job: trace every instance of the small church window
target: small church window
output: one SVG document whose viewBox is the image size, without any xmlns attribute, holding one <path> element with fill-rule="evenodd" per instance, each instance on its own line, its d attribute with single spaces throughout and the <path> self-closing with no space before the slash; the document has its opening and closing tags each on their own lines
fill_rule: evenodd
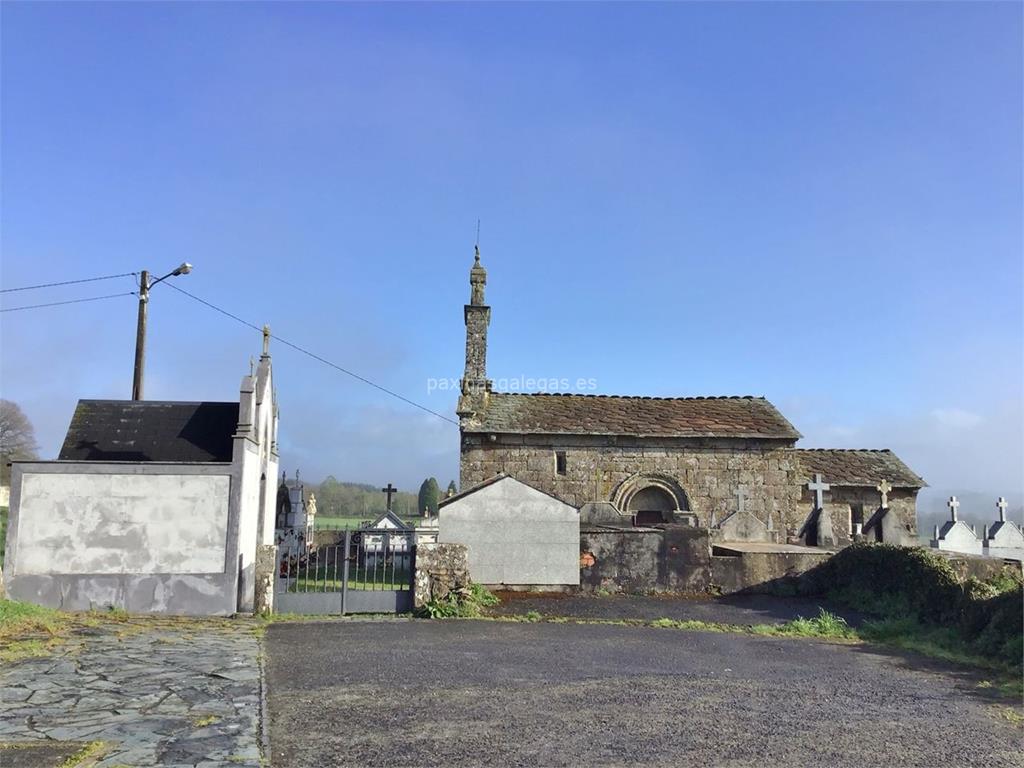
<svg viewBox="0 0 1024 768">
<path fill-rule="evenodd" d="M 566 451 L 555 451 L 556 474 L 561 475 L 566 475 L 567 467 Z"/>
</svg>

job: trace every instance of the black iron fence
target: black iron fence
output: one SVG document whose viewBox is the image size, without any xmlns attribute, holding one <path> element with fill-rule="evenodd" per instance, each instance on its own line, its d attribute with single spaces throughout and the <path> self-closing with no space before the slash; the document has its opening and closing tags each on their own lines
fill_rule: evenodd
<svg viewBox="0 0 1024 768">
<path fill-rule="evenodd" d="M 416 535 L 414 531 L 401 531 L 393 529 L 348 529 L 317 533 L 315 541 L 294 540 L 279 545 L 276 600 L 279 612 L 318 613 L 398 611 L 411 609 L 415 556 Z"/>
</svg>

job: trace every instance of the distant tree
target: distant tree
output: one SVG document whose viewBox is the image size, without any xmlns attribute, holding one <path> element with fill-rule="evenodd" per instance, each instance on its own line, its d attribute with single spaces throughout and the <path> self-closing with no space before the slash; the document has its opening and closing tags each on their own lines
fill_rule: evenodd
<svg viewBox="0 0 1024 768">
<path fill-rule="evenodd" d="M 435 478 L 432 477 L 424 480 L 420 487 L 417 499 L 417 513 L 421 515 L 428 511 L 431 516 L 437 515 L 437 512 L 440 492 L 438 484 Z"/>
<path fill-rule="evenodd" d="M 38 457 L 36 452 L 38 448 L 33 427 L 27 416 L 16 403 L 0 398 L 0 484 L 10 485 L 10 469 L 7 465 L 10 461 L 34 459 Z"/>
<path fill-rule="evenodd" d="M 446 493 L 446 497 L 452 496 L 457 493 L 457 487 L 455 481 L 451 480 L 447 488 Z"/>
</svg>

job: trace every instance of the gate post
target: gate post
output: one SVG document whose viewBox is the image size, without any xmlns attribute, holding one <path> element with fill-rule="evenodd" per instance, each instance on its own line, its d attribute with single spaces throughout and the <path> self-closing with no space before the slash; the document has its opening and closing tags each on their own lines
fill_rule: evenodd
<svg viewBox="0 0 1024 768">
<path fill-rule="evenodd" d="M 255 586 L 254 613 L 258 615 L 268 615 L 273 612 L 274 600 L 274 595 L 277 583 L 278 557 L 278 549 L 276 545 L 259 545 L 257 549 L 254 568 L 255 574 Z"/>
<path fill-rule="evenodd" d="M 342 581 L 341 610 L 342 615 L 347 614 L 347 599 L 350 565 L 349 560 L 351 549 L 351 530 L 346 529 L 345 533 L 344 542 Z"/>
</svg>

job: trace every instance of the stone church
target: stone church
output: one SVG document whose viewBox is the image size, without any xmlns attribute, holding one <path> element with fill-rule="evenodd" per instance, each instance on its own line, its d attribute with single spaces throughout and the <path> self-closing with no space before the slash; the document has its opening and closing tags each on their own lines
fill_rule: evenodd
<svg viewBox="0 0 1024 768">
<path fill-rule="evenodd" d="M 841 548 L 859 537 L 892 543 L 917 543 L 916 496 L 926 483 L 889 450 L 824 450 L 796 448 L 801 433 L 764 397 L 656 397 L 494 392 L 486 370 L 487 333 L 492 313 L 484 298 L 487 274 L 477 253 L 470 273 L 471 299 L 464 309 L 466 332 L 465 370 L 457 410 L 461 431 L 460 481 L 463 492 L 500 474 L 511 476 L 581 510 L 581 523 L 628 526 L 680 523 L 706 527 L 724 537 Z"/>
</svg>

